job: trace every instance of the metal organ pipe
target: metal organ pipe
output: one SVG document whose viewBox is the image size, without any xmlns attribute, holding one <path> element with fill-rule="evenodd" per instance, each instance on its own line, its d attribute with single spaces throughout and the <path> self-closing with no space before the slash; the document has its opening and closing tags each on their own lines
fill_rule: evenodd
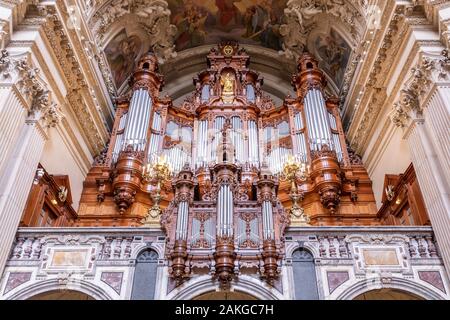
<svg viewBox="0 0 450 320">
<path fill-rule="evenodd" d="M 217 207 L 217 230 L 218 236 L 232 236 L 233 232 L 233 198 L 231 190 L 229 185 L 222 185 L 219 190 L 218 200 Z"/>
<path fill-rule="evenodd" d="M 146 136 L 149 124 L 149 119 L 152 107 L 152 103 L 151 98 L 148 93 L 146 89 L 139 89 L 134 92 L 130 105 L 129 114 L 125 128 L 123 145 L 122 146 L 123 150 L 128 145 L 132 145 L 133 149 L 141 151 L 144 149 L 146 142 Z"/>
<path fill-rule="evenodd" d="M 152 156 L 156 155 L 158 152 L 159 143 L 161 138 L 161 135 L 156 133 L 152 133 L 150 139 L 150 143 L 148 151 L 148 159 L 152 159 Z M 161 125 L 162 119 L 160 114 L 159 113 L 155 113 L 153 118 L 152 125 L 152 129 L 155 131 L 160 132 L 161 130 Z"/>
<path fill-rule="evenodd" d="M 274 237 L 273 213 L 272 207 L 272 203 L 269 201 L 265 200 L 263 203 L 262 207 L 263 225 L 263 234 L 264 240 L 272 240 Z"/>
<path fill-rule="evenodd" d="M 316 89 L 311 89 L 307 94 L 305 98 L 305 109 L 309 134 L 310 136 L 311 149 L 316 150 L 320 150 L 323 144 L 328 144 L 331 148 L 331 132 L 330 127 L 328 123 L 326 114 L 328 113 L 326 108 L 324 99 L 321 91 Z"/>
<path fill-rule="evenodd" d="M 332 139 L 331 138 L 331 132 L 327 114 L 328 114 L 325 101 L 321 92 L 321 91 L 316 90 L 316 96 L 320 107 L 319 108 L 319 113 L 321 117 L 321 121 L 323 130 L 323 135 L 324 139 L 323 143 L 329 144 L 327 145 L 332 148 L 331 144 Z"/>
<path fill-rule="evenodd" d="M 255 121 L 251 120 L 248 123 L 249 133 L 249 137 L 248 141 L 249 145 L 249 162 L 253 163 L 257 164 L 259 161 L 258 146 L 258 141 L 257 126 Z"/>
<path fill-rule="evenodd" d="M 121 149 L 124 135 L 124 131 L 120 134 L 116 134 L 116 139 L 113 151 L 112 157 L 112 161 L 113 163 L 117 162 L 118 156 Z M 121 117 L 118 128 L 117 130 L 120 131 L 124 129 L 128 117 L 128 113 L 124 113 Z"/>
<path fill-rule="evenodd" d="M 316 90 L 317 98 L 321 107 L 319 109 L 321 115 L 322 123 L 322 128 L 323 126 L 325 140 L 327 140 L 323 142 L 326 143 L 331 147 L 332 147 L 331 143 L 331 141 L 332 143 L 330 126 L 328 116 L 327 116 L 329 113 L 326 107 L 326 103 L 321 92 Z"/>
<path fill-rule="evenodd" d="M 188 216 L 188 205 L 187 201 L 183 201 L 179 203 L 178 210 L 177 222 L 176 231 L 176 240 L 187 240 L 187 236 Z"/>
<path fill-rule="evenodd" d="M 318 148 L 320 150 L 323 143 L 324 137 L 325 136 L 324 131 L 322 119 L 320 109 L 320 103 L 318 99 L 317 98 L 316 90 L 315 89 L 312 93 L 313 103 L 315 115 L 316 115 L 315 122 L 317 125 L 318 130 L 319 134 L 317 138 Z"/>
<path fill-rule="evenodd" d="M 339 161 L 342 161 L 343 157 L 342 147 L 340 141 L 339 137 L 339 133 L 335 133 L 333 132 L 332 134 L 333 144 L 332 148 L 336 151 L 337 157 Z M 337 125 L 335 116 L 329 112 L 328 111 L 328 116 L 331 128 L 337 131 Z"/>
<path fill-rule="evenodd" d="M 315 92 L 317 91 L 313 90 L 311 91 L 312 109 L 314 113 L 314 122 L 316 126 L 317 130 L 317 135 L 316 137 L 317 141 L 318 149 L 321 149 L 322 140 L 323 136 L 323 130 L 321 122 L 320 112 L 318 107 L 319 103 L 316 96 Z"/>
<path fill-rule="evenodd" d="M 305 98 L 304 105 L 305 107 L 304 107 L 306 118 L 308 132 L 311 145 L 311 149 L 315 150 L 314 145 L 315 147 L 315 138 L 316 136 L 315 127 L 313 123 L 313 118 L 312 111 L 306 106 L 312 105 L 309 101 L 310 98 L 308 93 Z"/>
<path fill-rule="evenodd" d="M 221 117 L 216 117 L 214 121 L 214 127 L 213 125 L 214 131 L 214 139 L 212 142 L 211 146 L 211 150 L 210 161 L 217 161 L 218 159 L 221 155 L 217 155 L 217 149 L 219 145 L 220 140 L 222 136 L 221 131 L 223 128 L 225 122 L 225 118 L 220 116 Z"/>
<path fill-rule="evenodd" d="M 207 149 L 206 150 L 207 144 L 207 135 L 208 121 L 206 120 L 200 120 L 199 123 L 198 133 L 198 137 L 197 146 L 198 144 L 197 153 L 197 165 L 196 163 L 197 168 L 200 167 L 204 166 L 207 160 L 207 153 L 206 155 Z"/>
<path fill-rule="evenodd" d="M 244 147 L 242 131 L 242 122 L 240 118 L 238 117 L 232 117 L 233 135 L 233 142 L 236 152 L 236 157 L 235 157 L 238 162 L 244 162 Z"/>
</svg>

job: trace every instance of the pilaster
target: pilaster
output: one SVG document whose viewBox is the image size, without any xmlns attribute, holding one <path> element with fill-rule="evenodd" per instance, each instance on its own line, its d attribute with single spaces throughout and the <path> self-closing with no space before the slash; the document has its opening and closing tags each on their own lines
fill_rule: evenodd
<svg viewBox="0 0 450 320">
<path fill-rule="evenodd" d="M 448 53 L 445 49 L 440 55 L 435 53 L 422 53 L 416 66 L 411 69 L 411 76 L 405 83 L 399 97 L 398 102 L 394 103 L 391 118 L 395 125 L 405 131 L 405 138 L 408 142 L 412 160 L 431 222 L 437 238 L 447 273 L 450 274 L 450 187 L 449 182 L 450 154 L 449 150 L 450 136 L 449 132 L 450 124 L 450 95 L 449 86 L 450 74 Z"/>
</svg>

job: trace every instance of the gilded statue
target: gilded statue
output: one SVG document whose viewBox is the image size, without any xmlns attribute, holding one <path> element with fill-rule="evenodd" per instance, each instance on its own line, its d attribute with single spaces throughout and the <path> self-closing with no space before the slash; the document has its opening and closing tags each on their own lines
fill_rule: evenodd
<svg viewBox="0 0 450 320">
<path fill-rule="evenodd" d="M 222 93 L 224 95 L 233 95 L 234 93 L 234 80 L 230 73 L 229 72 L 222 76 L 221 79 L 221 84 L 223 88 Z"/>
</svg>

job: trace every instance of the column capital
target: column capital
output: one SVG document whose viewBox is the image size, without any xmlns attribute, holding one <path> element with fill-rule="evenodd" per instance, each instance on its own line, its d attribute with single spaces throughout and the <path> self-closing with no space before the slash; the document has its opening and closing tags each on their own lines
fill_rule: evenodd
<svg viewBox="0 0 450 320">
<path fill-rule="evenodd" d="M 0 79 L 14 85 L 26 103 L 26 107 L 29 113 L 29 117 L 33 119 L 38 119 L 43 123 L 44 127 L 55 127 L 60 121 L 64 115 L 58 105 L 52 101 L 51 94 L 45 81 L 40 75 L 40 69 L 33 66 L 31 60 L 29 53 L 22 53 L 14 56 L 6 49 L 0 50 Z"/>
<path fill-rule="evenodd" d="M 450 55 L 449 50 L 445 49 L 440 52 L 421 52 L 419 55 L 419 62 L 411 68 L 410 76 L 405 82 L 400 92 L 398 100 L 393 104 L 390 116 L 392 122 L 398 127 L 405 128 L 410 126 L 410 122 L 416 119 L 420 119 L 429 98 L 437 87 L 450 85 Z"/>
</svg>

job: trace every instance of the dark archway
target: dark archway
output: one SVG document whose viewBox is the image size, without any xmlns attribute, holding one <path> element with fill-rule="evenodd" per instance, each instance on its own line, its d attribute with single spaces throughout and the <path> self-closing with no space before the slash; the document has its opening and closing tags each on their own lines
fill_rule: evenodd
<svg viewBox="0 0 450 320">
<path fill-rule="evenodd" d="M 27 300 L 95 300 L 94 298 L 85 293 L 79 291 L 71 290 L 52 290 L 50 291 L 44 292 L 31 297 Z"/>
<path fill-rule="evenodd" d="M 292 257 L 292 267 L 294 279 L 294 284 L 295 300 L 319 300 L 316 276 L 314 257 L 310 252 L 303 248 L 300 248 L 293 252 Z"/>
<path fill-rule="evenodd" d="M 138 256 L 136 260 L 136 265 L 134 275 L 133 285 L 131 297 L 132 300 L 153 300 L 155 293 L 156 278 L 158 258 L 158 254 L 155 250 L 147 249 L 145 251 L 141 252 Z"/>
<path fill-rule="evenodd" d="M 425 300 L 420 297 L 409 292 L 403 290 L 387 288 L 382 288 L 384 289 L 371 290 L 363 293 L 354 298 L 354 300 Z"/>
</svg>

